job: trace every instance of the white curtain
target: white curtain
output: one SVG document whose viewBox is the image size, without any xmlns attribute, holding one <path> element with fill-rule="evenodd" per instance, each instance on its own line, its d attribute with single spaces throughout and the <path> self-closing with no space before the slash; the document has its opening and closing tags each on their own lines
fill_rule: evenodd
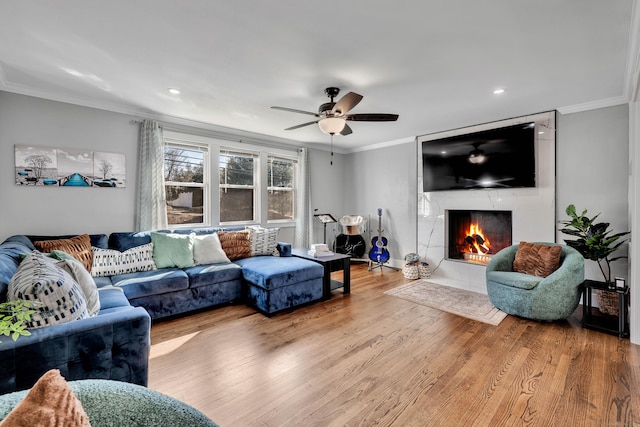
<svg viewBox="0 0 640 427">
<path fill-rule="evenodd" d="M 313 214 L 311 202 L 311 185 L 309 155 L 307 148 L 301 148 L 298 153 L 299 180 L 298 185 L 298 193 L 296 210 L 298 215 L 297 216 L 294 238 L 294 247 L 298 247 L 309 248 L 312 241 L 313 223 Z"/>
<path fill-rule="evenodd" d="M 164 178 L 164 146 L 162 129 L 156 121 L 147 119 L 142 122 L 140 129 L 138 172 L 138 187 L 136 229 L 140 231 L 167 228 L 167 215 Z"/>
</svg>

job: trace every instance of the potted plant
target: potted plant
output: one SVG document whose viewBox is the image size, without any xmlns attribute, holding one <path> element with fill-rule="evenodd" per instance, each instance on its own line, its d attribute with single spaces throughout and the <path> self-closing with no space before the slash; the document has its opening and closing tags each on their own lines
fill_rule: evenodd
<svg viewBox="0 0 640 427">
<path fill-rule="evenodd" d="M 26 329 L 26 322 L 30 321 L 32 315 L 37 312 L 33 308 L 37 306 L 35 302 L 24 300 L 13 300 L 0 303 L 0 336 L 10 336 L 15 341 L 21 336 L 27 336 L 32 334 Z"/>
<path fill-rule="evenodd" d="M 612 232 L 609 228 L 610 224 L 603 222 L 595 222 L 600 213 L 591 218 L 587 217 L 587 209 L 583 210 L 579 216 L 574 205 L 570 204 L 566 209 L 566 213 L 570 218 L 570 220 L 561 222 L 565 226 L 560 231 L 565 234 L 577 237 L 575 240 L 564 240 L 567 245 L 576 249 L 587 259 L 595 261 L 598 265 L 603 276 L 604 280 L 608 287 L 613 288 L 613 283 L 611 279 L 611 262 L 628 257 L 624 256 L 611 257 L 627 239 L 623 237 L 630 233 L 629 231 L 612 234 Z M 600 301 L 604 298 L 603 292 L 596 292 Z M 604 304 L 599 304 L 603 309 Z M 615 313 L 609 314 L 617 314 L 617 308 Z M 601 311 L 607 312 L 607 309 Z"/>
</svg>

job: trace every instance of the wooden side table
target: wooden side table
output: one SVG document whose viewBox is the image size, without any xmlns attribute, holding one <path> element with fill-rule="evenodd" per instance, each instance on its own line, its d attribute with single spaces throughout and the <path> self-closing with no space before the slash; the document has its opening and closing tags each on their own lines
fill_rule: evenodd
<svg viewBox="0 0 640 427">
<path fill-rule="evenodd" d="M 581 286 L 583 294 L 583 314 L 581 323 L 583 327 L 615 335 L 621 338 L 629 337 L 628 310 L 628 304 L 629 286 L 622 289 L 611 289 L 603 282 L 589 280 L 585 280 Z M 618 316 L 607 315 L 592 307 L 592 290 L 598 290 L 617 293 L 619 302 L 618 307 Z"/>
</svg>

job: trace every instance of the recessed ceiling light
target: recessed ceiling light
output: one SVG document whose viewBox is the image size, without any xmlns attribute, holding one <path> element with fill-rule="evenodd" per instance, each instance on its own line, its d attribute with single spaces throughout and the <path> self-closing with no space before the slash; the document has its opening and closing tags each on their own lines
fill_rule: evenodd
<svg viewBox="0 0 640 427">
<path fill-rule="evenodd" d="M 504 93 L 505 91 L 505 89 L 503 88 L 499 88 L 494 90 L 493 89 L 493 94 L 495 95 L 499 95 Z"/>
<path fill-rule="evenodd" d="M 180 90 L 179 90 L 175 88 L 170 88 L 169 87 L 168 92 L 172 94 L 177 95 L 181 93 Z"/>
</svg>

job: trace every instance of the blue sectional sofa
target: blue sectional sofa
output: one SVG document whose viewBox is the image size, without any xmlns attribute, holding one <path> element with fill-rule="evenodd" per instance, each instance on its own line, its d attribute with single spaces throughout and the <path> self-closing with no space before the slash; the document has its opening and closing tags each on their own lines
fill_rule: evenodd
<svg viewBox="0 0 640 427">
<path fill-rule="evenodd" d="M 228 304 L 245 302 L 267 316 L 322 298 L 323 267 L 317 263 L 291 256 L 290 245 L 279 243 L 278 250 L 282 256 L 252 256 L 228 262 L 179 268 L 165 268 L 94 278 L 98 290 L 101 308 L 97 316 L 33 330 L 31 336 L 21 337 L 15 342 L 6 337 L 0 337 L 0 394 L 31 387 L 40 376 L 49 369 L 59 369 L 66 379 L 75 380 L 91 378 L 119 380 L 143 385 L 147 385 L 150 321 L 179 315 L 200 309 Z M 9 238 L 0 245 L 0 303 L 7 299 L 7 287 L 22 258 L 36 249 L 33 242 L 71 236 L 31 236 L 17 235 Z M 151 232 L 125 232 L 90 236 L 91 246 L 104 249 L 115 249 L 122 252 L 151 242 Z M 180 234 L 210 234 L 220 229 L 179 230 Z"/>
</svg>

